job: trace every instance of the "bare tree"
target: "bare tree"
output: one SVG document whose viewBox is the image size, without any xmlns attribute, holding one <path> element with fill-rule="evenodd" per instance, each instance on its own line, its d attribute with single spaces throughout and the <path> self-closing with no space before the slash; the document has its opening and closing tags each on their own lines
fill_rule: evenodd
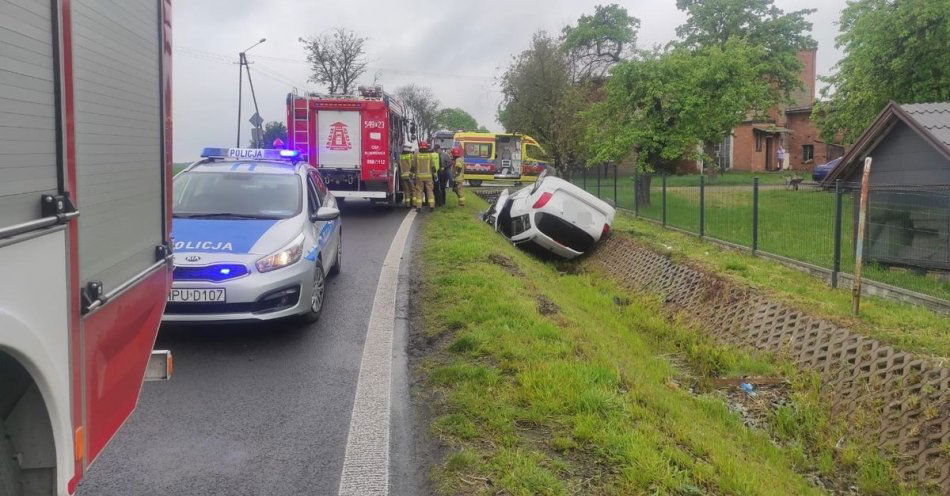
<svg viewBox="0 0 950 496">
<path fill-rule="evenodd" d="M 344 28 L 336 28 L 330 33 L 308 38 L 298 38 L 308 52 L 307 58 L 311 66 L 312 74 L 309 81 L 327 86 L 330 94 L 348 94 L 356 89 L 356 81 L 365 72 L 367 65 L 365 58 L 365 45 L 368 39 Z"/>
<path fill-rule="evenodd" d="M 428 137 L 431 133 L 435 131 L 435 125 L 436 118 L 440 105 L 431 88 L 413 83 L 399 88 L 395 92 L 396 97 L 408 110 L 416 124 L 418 135 L 424 139 Z"/>
</svg>

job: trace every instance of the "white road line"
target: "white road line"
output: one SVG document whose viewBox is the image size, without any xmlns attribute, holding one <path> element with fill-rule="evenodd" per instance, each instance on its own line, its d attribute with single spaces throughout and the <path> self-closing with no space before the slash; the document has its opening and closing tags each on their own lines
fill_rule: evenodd
<svg viewBox="0 0 950 496">
<path fill-rule="evenodd" d="M 389 495 L 389 482 L 390 429 L 393 337 L 395 316 L 396 294 L 400 264 L 416 211 L 410 211 L 403 220 L 388 251 L 382 267 L 367 330 L 352 413 L 339 489 L 339 496 L 354 496 Z"/>
</svg>

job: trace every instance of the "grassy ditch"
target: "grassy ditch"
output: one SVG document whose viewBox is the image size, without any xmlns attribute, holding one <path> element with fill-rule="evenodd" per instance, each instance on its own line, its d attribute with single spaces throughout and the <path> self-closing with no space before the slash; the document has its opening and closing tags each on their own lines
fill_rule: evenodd
<svg viewBox="0 0 950 496">
<path fill-rule="evenodd" d="M 621 212 L 616 219 L 613 232 L 634 237 L 637 241 L 650 244 L 657 248 L 699 263 L 707 269 L 768 292 L 813 315 L 832 319 L 858 333 L 881 341 L 903 350 L 920 353 L 944 360 L 950 356 L 950 316 L 942 315 L 918 306 L 872 297 L 863 297 L 860 318 L 851 317 L 851 290 L 830 288 L 826 283 L 806 273 L 786 267 L 771 260 L 728 249 L 695 237 L 671 231 L 646 221 L 639 220 Z"/>
<path fill-rule="evenodd" d="M 536 260 L 518 251 L 473 217 L 485 203 L 474 197 L 469 207 L 442 209 L 429 216 L 422 233 L 421 303 L 426 341 L 431 348 L 417 368 L 425 401 L 434 416 L 431 428 L 450 451 L 432 475 L 438 492 L 445 494 L 557 495 L 562 494 L 712 494 L 761 495 L 820 494 L 854 484 L 867 494 L 902 494 L 887 460 L 846 437 L 823 409 L 818 382 L 766 357 L 712 344 L 688 325 L 671 323 L 654 297 L 630 295 L 603 277 Z M 720 379 L 746 376 L 785 378 L 776 399 L 759 398 L 763 404 L 757 415 L 755 402 Z"/>
</svg>

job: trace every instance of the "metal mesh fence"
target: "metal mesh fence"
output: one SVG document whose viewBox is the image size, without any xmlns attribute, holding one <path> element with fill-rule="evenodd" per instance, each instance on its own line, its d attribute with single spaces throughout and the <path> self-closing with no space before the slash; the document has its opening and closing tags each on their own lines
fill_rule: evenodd
<svg viewBox="0 0 950 496">
<path fill-rule="evenodd" d="M 854 272 L 859 185 L 846 183 L 830 188 L 788 177 L 784 182 L 773 177 L 763 184 L 753 177 L 666 176 L 657 174 L 621 174 L 614 166 L 599 166 L 577 172 L 571 182 L 617 207 L 633 211 L 637 216 L 693 233 L 846 274 Z M 950 301 L 950 186 L 927 186 L 913 187 L 873 186 L 870 188 L 862 272 L 867 279 Z"/>
</svg>

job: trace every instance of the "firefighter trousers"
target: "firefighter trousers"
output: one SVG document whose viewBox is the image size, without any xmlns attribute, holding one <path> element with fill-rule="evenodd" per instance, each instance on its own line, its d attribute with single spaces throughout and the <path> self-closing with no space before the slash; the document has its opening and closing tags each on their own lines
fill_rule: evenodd
<svg viewBox="0 0 950 496">
<path fill-rule="evenodd" d="M 414 207 L 421 207 L 423 203 L 423 194 L 425 194 L 429 208 L 434 208 L 435 204 L 434 187 L 432 177 L 425 177 L 423 178 L 417 177 L 414 192 Z"/>
<path fill-rule="evenodd" d="M 415 181 L 409 176 L 405 176 L 401 178 L 401 185 L 403 193 L 403 207 L 411 208 L 413 204 L 413 200 L 415 193 Z"/>
<path fill-rule="evenodd" d="M 453 190 L 458 198 L 458 206 L 465 206 L 464 189 L 463 185 L 463 181 L 457 181 L 454 183 Z"/>
</svg>

